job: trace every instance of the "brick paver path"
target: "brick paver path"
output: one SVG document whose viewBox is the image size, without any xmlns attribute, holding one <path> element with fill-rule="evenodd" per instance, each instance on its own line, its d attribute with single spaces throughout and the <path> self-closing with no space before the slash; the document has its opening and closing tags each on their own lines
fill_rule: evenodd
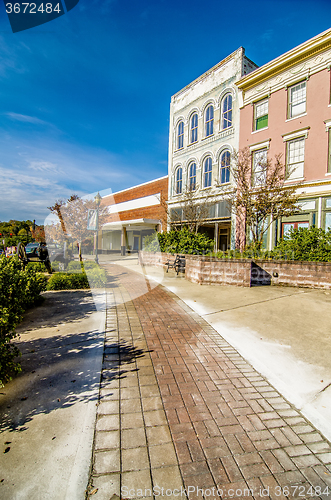
<svg viewBox="0 0 331 500">
<path fill-rule="evenodd" d="M 114 494 L 127 498 L 150 498 L 154 493 L 155 498 L 232 498 L 321 498 L 331 500 L 331 447 L 327 440 L 208 324 L 173 294 L 159 286 L 146 293 L 145 277 L 111 264 L 107 269 L 112 279 L 108 295 L 105 354 L 95 439 L 95 445 L 90 491 L 98 498 L 109 499 Z"/>
</svg>

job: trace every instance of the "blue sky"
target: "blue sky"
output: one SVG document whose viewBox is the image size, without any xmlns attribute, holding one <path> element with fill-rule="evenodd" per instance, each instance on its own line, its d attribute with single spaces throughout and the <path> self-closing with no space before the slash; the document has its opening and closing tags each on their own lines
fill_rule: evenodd
<svg viewBox="0 0 331 500">
<path fill-rule="evenodd" d="M 2 2 L 0 8 L 0 220 L 35 218 L 41 224 L 50 211 L 46 209 L 58 199 L 66 199 L 73 193 L 83 195 L 110 189 L 114 192 L 167 174 L 167 154 L 170 99 L 172 95 L 239 47 L 244 46 L 248 57 L 259 65 L 263 64 L 310 38 L 331 27 L 331 2 L 327 0 L 272 0 L 267 2 L 258 0 L 232 2 L 183 0 L 80 0 L 79 4 L 65 15 L 39 27 L 13 34 Z"/>
</svg>

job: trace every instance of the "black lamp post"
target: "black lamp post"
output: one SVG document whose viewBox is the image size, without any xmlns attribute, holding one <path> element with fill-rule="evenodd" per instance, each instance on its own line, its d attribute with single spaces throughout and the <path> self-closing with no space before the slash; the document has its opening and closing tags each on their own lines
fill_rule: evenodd
<svg viewBox="0 0 331 500">
<path fill-rule="evenodd" d="M 95 261 L 97 264 L 99 263 L 98 258 L 98 231 L 99 213 L 99 209 L 102 198 L 100 194 L 99 195 L 99 191 L 95 197 L 96 207 L 97 205 L 96 214 L 96 252 Z"/>
</svg>

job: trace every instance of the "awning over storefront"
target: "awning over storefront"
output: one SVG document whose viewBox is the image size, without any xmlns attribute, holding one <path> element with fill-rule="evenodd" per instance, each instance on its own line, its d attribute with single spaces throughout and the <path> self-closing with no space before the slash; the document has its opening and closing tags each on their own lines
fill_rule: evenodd
<svg viewBox="0 0 331 500">
<path fill-rule="evenodd" d="M 116 221 L 104 224 L 102 227 L 102 231 L 112 231 L 121 230 L 124 226 L 128 230 L 132 229 L 133 230 L 138 231 L 146 229 L 155 229 L 161 222 L 160 220 L 148 219 L 142 218 L 140 219 L 126 220 L 120 221 Z"/>
</svg>

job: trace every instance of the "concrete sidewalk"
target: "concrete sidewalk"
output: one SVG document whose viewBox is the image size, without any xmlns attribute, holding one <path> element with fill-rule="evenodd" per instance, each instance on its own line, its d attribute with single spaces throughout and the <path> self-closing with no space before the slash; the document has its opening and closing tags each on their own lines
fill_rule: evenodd
<svg viewBox="0 0 331 500">
<path fill-rule="evenodd" d="M 260 372 L 324 434 L 331 441 L 331 296 L 330 291 L 285 287 L 263 287 L 245 288 L 229 286 L 198 285 L 187 281 L 182 274 L 177 275 L 173 272 L 165 273 L 163 269 L 154 267 L 141 267 L 136 256 L 121 258 L 112 256 L 115 262 L 139 273 L 143 273 L 151 279 L 151 284 L 156 280 L 175 294 L 203 318 L 246 359 Z M 106 263 L 111 256 L 102 256 Z"/>
<path fill-rule="evenodd" d="M 105 312 L 96 312 L 93 298 L 89 290 L 49 292 L 44 293 L 45 301 L 42 305 L 27 312 L 23 321 L 17 330 L 21 337 L 15 340 L 21 352 L 22 373 L 0 389 L 0 429 L 1 443 L 0 466 L 0 498 L 4 500 L 81 500 L 85 498 L 85 492 L 89 476 L 103 353 Z"/>
<path fill-rule="evenodd" d="M 288 401 L 200 316 L 175 295 L 161 287 L 150 288 L 148 278 L 112 263 L 106 266 L 113 282 L 108 291 L 106 341 L 91 480 L 89 489 L 90 497 L 109 499 L 115 494 L 127 498 L 175 497 L 204 498 L 306 498 L 315 497 L 327 499 L 331 496 L 331 447 L 322 435 Z"/>
</svg>

